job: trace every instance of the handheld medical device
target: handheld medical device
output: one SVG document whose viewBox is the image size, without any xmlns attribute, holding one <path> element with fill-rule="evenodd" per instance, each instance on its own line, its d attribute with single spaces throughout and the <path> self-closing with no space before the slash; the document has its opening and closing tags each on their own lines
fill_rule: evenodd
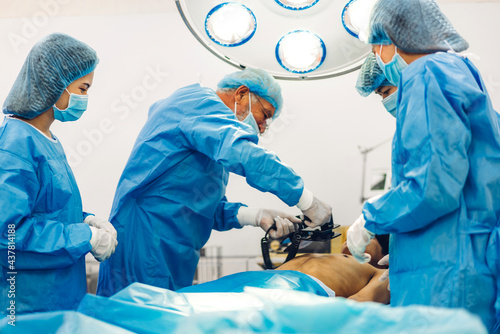
<svg viewBox="0 0 500 334">
<path fill-rule="evenodd" d="M 315 241 L 324 242 L 328 242 L 332 239 L 340 236 L 342 234 L 332 231 L 341 226 L 333 223 L 333 216 L 330 221 L 324 225 L 313 228 L 306 225 L 305 221 L 311 221 L 306 217 L 303 218 L 297 230 L 277 240 L 270 241 L 269 233 L 271 229 L 276 229 L 276 225 L 274 224 L 267 230 L 265 235 L 261 240 L 261 248 L 265 269 L 275 269 L 271 261 L 269 253 L 270 246 L 273 243 L 279 243 L 274 248 L 278 248 L 287 241 L 290 241 L 290 245 L 283 251 L 288 253 L 286 259 L 283 263 L 288 262 L 296 256 L 297 252 L 300 247 L 302 242 L 311 242 Z"/>
</svg>

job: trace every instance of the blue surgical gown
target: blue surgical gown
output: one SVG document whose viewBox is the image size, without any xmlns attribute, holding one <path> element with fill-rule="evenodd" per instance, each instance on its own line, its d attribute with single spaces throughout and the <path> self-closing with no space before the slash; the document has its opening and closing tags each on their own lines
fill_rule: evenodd
<svg viewBox="0 0 500 334">
<path fill-rule="evenodd" d="M 262 191 L 268 191 L 276 195 L 289 205 L 296 205 L 304 188 L 302 179 L 289 167 L 281 162 L 275 154 L 257 146 L 258 138 L 253 132 L 250 126 L 237 120 L 234 114 L 220 99 L 213 90 L 196 84 L 179 89 L 173 95 L 152 105 L 146 124 L 140 133 L 118 184 L 110 217 L 111 222 L 117 230 L 119 242 L 114 255 L 107 261 L 100 264 L 97 295 L 110 296 L 134 282 L 139 282 L 173 290 L 191 285 L 199 258 L 199 251 L 209 239 L 212 229 L 222 231 L 240 227 L 236 217 L 241 204 L 228 202 L 224 196 L 230 172 L 244 176 L 249 185 Z"/>
<path fill-rule="evenodd" d="M 378 234 L 391 233 L 390 256 L 391 305 L 397 306 L 415 304 L 463 308 L 479 315 L 490 330 L 494 330 L 500 318 L 499 277 L 500 261 L 499 229 L 500 207 L 500 136 L 498 116 L 493 108 L 487 91 L 478 71 L 470 61 L 453 54 L 440 52 L 420 58 L 409 65 L 402 74 L 398 92 L 398 104 L 397 125 L 392 148 L 392 188 L 374 203 L 365 203 L 363 210 L 367 229 Z"/>
<path fill-rule="evenodd" d="M 1 230 L 0 247 L 0 309 L 2 313 L 10 313 L 11 301 L 15 302 L 15 314 L 33 312 L 75 309 L 86 292 L 85 254 L 91 250 L 90 240 L 91 234 L 90 227 L 82 222 L 84 216 L 80 194 L 75 180 L 61 145 L 57 139 L 51 140 L 30 125 L 20 120 L 6 117 L 0 129 L 0 226 Z M 9 234 L 9 225 L 15 225 L 15 232 Z"/>
</svg>

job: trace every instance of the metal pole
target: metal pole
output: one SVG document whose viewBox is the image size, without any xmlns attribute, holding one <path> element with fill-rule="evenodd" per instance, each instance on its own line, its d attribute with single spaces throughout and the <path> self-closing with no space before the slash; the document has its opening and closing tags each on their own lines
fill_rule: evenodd
<svg viewBox="0 0 500 334">
<path fill-rule="evenodd" d="M 361 194 L 360 203 L 363 203 L 365 200 L 364 192 L 365 184 L 366 164 L 366 162 L 368 150 L 365 150 L 360 153 L 363 155 L 363 160 L 362 177 Z"/>
<path fill-rule="evenodd" d="M 366 167 L 367 154 L 376 148 L 383 145 L 384 144 L 390 140 L 392 140 L 392 137 L 389 138 L 373 146 L 368 148 L 364 148 L 360 146 L 358 146 L 358 148 L 363 156 L 362 181 L 361 197 L 360 200 L 362 204 L 367 198 L 366 199 L 364 195 Z"/>
<path fill-rule="evenodd" d="M 221 278 L 222 276 L 222 248 L 221 246 L 217 246 L 216 250 L 217 264 L 217 278 Z"/>
</svg>

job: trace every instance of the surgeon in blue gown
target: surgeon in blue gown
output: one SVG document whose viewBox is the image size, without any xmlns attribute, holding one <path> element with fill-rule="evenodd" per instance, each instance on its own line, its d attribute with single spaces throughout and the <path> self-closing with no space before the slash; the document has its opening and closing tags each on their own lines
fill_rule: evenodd
<svg viewBox="0 0 500 334">
<path fill-rule="evenodd" d="M 117 188 L 110 218 L 118 233 L 119 244 L 113 257 L 100 265 L 97 295 L 110 296 L 134 282 L 175 290 L 191 285 L 199 258 L 199 252 L 209 238 L 212 230 L 223 231 L 248 225 L 269 229 L 273 223 L 277 223 L 277 231 L 273 231 L 272 237 L 279 237 L 293 231 L 298 220 L 287 213 L 271 210 L 249 208 L 242 204 L 229 202 L 224 195 L 230 172 L 244 176 L 249 185 L 261 191 L 273 193 L 290 206 L 297 205 L 310 220 L 309 226 L 319 226 L 331 220 L 332 209 L 305 189 L 303 180 L 273 153 L 258 146 L 258 134 L 265 131 L 267 122 L 279 116 L 283 102 L 280 85 L 264 70 L 249 68 L 226 76 L 219 82 L 217 91 L 195 84 L 179 89 L 169 97 L 152 105 L 145 125 L 138 137 Z"/>
<path fill-rule="evenodd" d="M 480 316 L 490 332 L 499 332 L 500 313 L 500 133 L 498 118 L 479 72 L 469 59 L 456 53 L 468 49 L 468 44 L 456 31 L 433 0 L 379 0 L 372 11 L 369 27 L 363 38 L 372 45 L 379 65 L 390 82 L 398 86 L 397 122 L 392 151 L 392 188 L 382 196 L 366 203 L 362 214 L 348 231 L 347 242 L 351 253 L 361 261 L 367 261 L 369 257 L 364 253 L 365 246 L 374 234 L 391 233 L 390 252 L 390 272 L 391 306 L 417 304 L 459 308 L 464 308 Z"/>
<path fill-rule="evenodd" d="M 86 292 L 85 255 L 90 251 L 98 261 L 103 261 L 111 255 L 116 245 L 116 232 L 110 223 L 105 220 L 83 212 L 80 193 L 60 142 L 49 129 L 54 120 L 65 121 L 76 121 L 86 109 L 87 92 L 93 82 L 93 72 L 98 62 L 96 52 L 87 45 L 67 35 L 56 33 L 48 36 L 36 43 L 30 52 L 3 106 L 3 112 L 8 115 L 0 127 L 0 266 L 0 312 L 7 315 L 10 322 L 21 313 L 75 309 Z"/>
</svg>

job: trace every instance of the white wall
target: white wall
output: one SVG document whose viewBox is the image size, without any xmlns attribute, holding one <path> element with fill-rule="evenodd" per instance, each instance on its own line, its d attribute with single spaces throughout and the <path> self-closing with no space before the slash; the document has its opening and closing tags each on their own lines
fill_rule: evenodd
<svg viewBox="0 0 500 334">
<path fill-rule="evenodd" d="M 201 76 L 206 86 L 215 87 L 221 76 L 237 70 L 218 59 L 201 46 L 189 32 L 175 10 L 156 14 L 80 16 L 74 17 L 51 17 L 47 22 L 37 21 L 32 17 L 0 19 L 0 101 L 4 100 L 31 46 L 44 35 L 56 31 L 65 32 L 87 43 L 97 50 L 100 60 L 92 88 L 89 108 L 80 121 L 66 124 L 55 123 L 52 130 L 62 141 L 78 182 L 86 210 L 107 218 L 109 213 L 116 185 L 137 135 L 145 121 L 149 105 L 158 100 L 166 97 L 178 88 L 198 81 Z M 357 72 L 326 80 L 301 82 L 281 81 L 287 109 L 261 140 L 262 146 L 274 151 L 303 177 L 307 186 L 320 198 L 333 206 L 337 223 L 350 225 L 360 213 L 362 158 L 357 146 L 370 147 L 391 137 L 395 128 L 394 120 L 383 108 L 378 97 L 361 98 L 354 89 Z M 456 27 L 471 44 L 470 51 L 482 57 L 475 62 L 483 75 L 497 110 L 500 102 L 500 69 L 498 65 L 500 23 L 497 19 L 500 3 L 462 4 L 446 4 L 442 6 Z M 259 241 L 263 233 L 259 229 L 245 228 L 241 230 L 214 234 L 208 244 L 223 246 L 223 255 L 256 255 L 260 254 Z M 231 177 L 227 195 L 230 200 L 244 202 L 251 206 L 287 209 L 285 205 L 272 195 L 261 193 L 249 187 L 241 177 Z M 369 169 L 389 166 L 390 144 L 386 144 L 369 157 Z M 243 270 L 235 265 L 244 265 L 241 259 L 226 267 L 225 272 Z"/>
</svg>

